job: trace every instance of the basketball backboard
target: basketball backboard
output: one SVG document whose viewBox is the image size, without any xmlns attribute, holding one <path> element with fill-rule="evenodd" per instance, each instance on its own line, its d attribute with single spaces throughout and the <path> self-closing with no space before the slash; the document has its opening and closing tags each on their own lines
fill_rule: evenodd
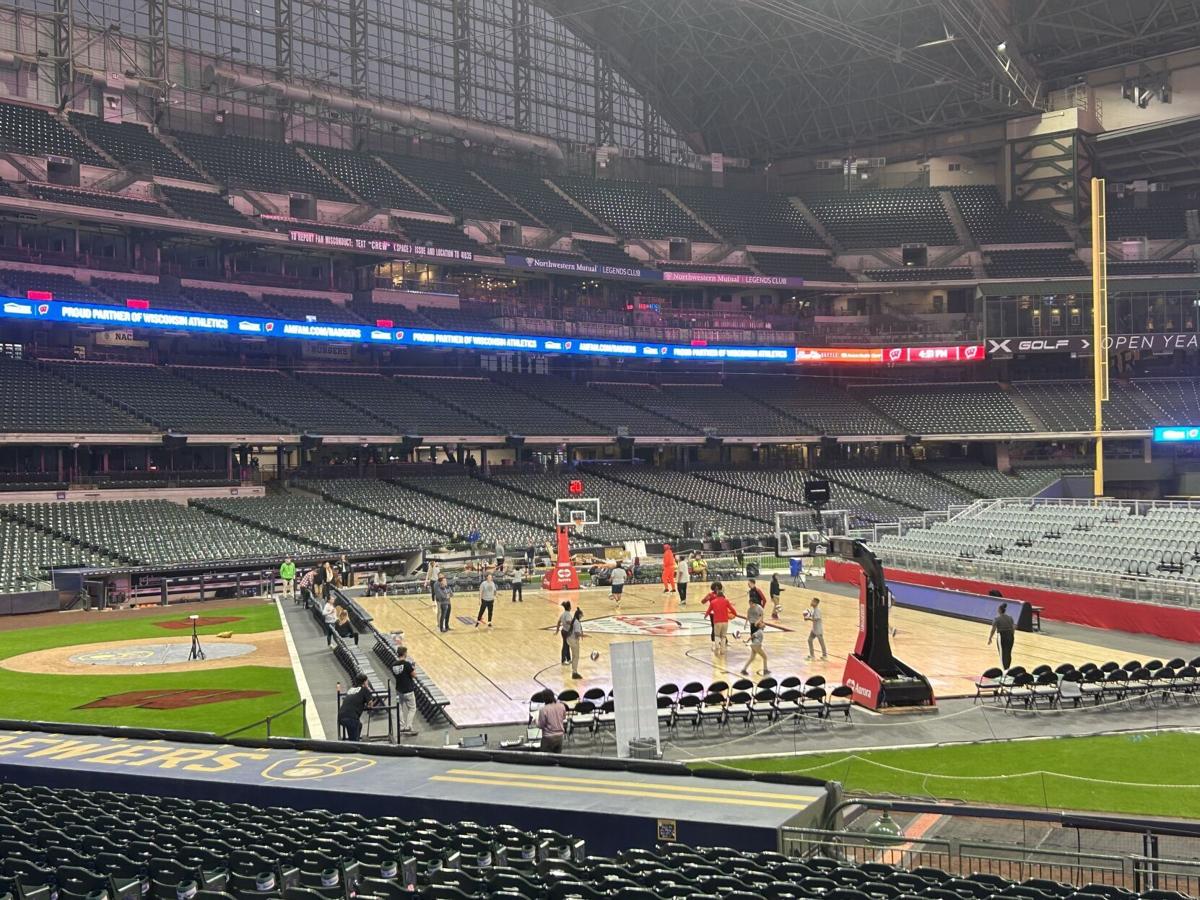
<svg viewBox="0 0 1200 900">
<path fill-rule="evenodd" d="M 596 525 L 600 523 L 600 500 L 595 498 L 572 497 L 555 500 L 556 526 L 560 527 L 567 526 Z"/>
</svg>

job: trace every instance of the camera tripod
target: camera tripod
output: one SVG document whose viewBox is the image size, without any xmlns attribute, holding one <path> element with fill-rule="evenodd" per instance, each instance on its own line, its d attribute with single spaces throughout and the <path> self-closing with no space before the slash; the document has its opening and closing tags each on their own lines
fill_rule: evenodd
<svg viewBox="0 0 1200 900">
<path fill-rule="evenodd" d="M 200 641 L 197 630 L 197 620 L 193 617 L 192 624 L 192 636 L 191 647 L 187 661 L 198 660 L 205 661 L 206 655 Z"/>
</svg>

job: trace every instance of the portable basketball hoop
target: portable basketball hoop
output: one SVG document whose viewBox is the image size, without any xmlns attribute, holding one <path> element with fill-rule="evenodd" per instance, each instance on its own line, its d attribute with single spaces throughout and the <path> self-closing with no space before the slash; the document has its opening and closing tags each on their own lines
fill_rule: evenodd
<svg viewBox="0 0 1200 900">
<path fill-rule="evenodd" d="M 555 521 L 557 536 L 557 550 L 555 566 L 543 576 L 542 585 L 546 590 L 575 590 L 579 588 L 578 574 L 571 559 L 570 548 L 570 533 L 582 534 L 587 525 L 600 524 L 600 505 L 598 499 L 573 496 L 555 501 Z"/>
</svg>

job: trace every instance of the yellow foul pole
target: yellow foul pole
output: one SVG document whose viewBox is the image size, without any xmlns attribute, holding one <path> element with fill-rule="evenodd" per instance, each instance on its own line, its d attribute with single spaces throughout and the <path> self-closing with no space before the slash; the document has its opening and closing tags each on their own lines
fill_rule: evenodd
<svg viewBox="0 0 1200 900">
<path fill-rule="evenodd" d="M 1106 346 L 1108 333 L 1107 314 L 1107 276 L 1105 179 L 1093 178 L 1091 182 L 1092 287 L 1093 307 L 1093 335 L 1092 339 L 1093 361 L 1094 425 L 1095 449 L 1094 496 L 1104 496 L 1104 473 L 1102 404 L 1109 399 L 1109 362 Z"/>
</svg>

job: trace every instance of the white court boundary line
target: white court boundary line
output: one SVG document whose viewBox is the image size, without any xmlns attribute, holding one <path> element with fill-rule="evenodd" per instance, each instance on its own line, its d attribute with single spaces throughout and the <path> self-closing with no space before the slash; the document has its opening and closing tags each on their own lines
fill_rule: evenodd
<svg viewBox="0 0 1200 900">
<path fill-rule="evenodd" d="M 277 595 L 272 595 L 279 616 L 287 650 L 300 696 L 305 703 L 305 718 L 310 739 L 325 740 L 326 736 L 317 711 L 315 701 L 312 694 L 293 640 L 287 618 L 284 611 L 281 598 Z"/>
</svg>

